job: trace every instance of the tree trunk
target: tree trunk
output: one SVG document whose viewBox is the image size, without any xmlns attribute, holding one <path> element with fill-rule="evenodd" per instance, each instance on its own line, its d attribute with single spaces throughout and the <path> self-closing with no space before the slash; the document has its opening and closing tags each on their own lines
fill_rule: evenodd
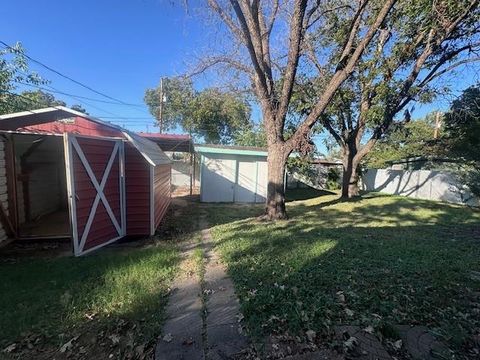
<svg viewBox="0 0 480 360">
<path fill-rule="evenodd" d="M 265 215 L 268 220 L 286 219 L 287 217 L 285 206 L 285 187 L 284 185 L 285 179 L 286 157 L 284 153 L 284 150 L 281 146 L 271 145 L 268 150 L 268 179 L 267 192 L 266 211 Z"/>
<path fill-rule="evenodd" d="M 342 198 L 346 198 L 350 199 L 359 195 L 359 189 L 358 185 L 359 177 L 359 159 L 356 158 L 357 150 L 355 145 L 352 141 L 348 141 L 343 151 L 343 168 L 342 191 Z"/>
</svg>

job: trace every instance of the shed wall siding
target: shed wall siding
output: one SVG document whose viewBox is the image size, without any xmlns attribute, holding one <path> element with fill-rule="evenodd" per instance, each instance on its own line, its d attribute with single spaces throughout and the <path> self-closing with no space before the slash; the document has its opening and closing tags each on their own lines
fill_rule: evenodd
<svg viewBox="0 0 480 360">
<path fill-rule="evenodd" d="M 146 235 L 150 234 L 150 166 L 141 154 L 129 144 L 125 144 L 125 180 L 126 202 L 126 219 L 127 225 L 126 229 L 127 235 Z"/>
<path fill-rule="evenodd" d="M 164 165 L 157 165 L 154 169 L 153 189 L 154 191 L 154 230 L 158 227 L 166 212 L 170 203 L 171 199 L 171 164 L 166 164 Z"/>
<path fill-rule="evenodd" d="M 243 202 L 247 203 L 260 202 L 264 202 L 266 198 L 268 169 L 266 157 L 262 156 L 253 156 L 229 154 L 216 154 L 207 153 L 202 154 L 201 177 L 201 202 Z"/>
<path fill-rule="evenodd" d="M 18 129 L 18 131 L 23 131 L 56 134 L 71 133 L 81 135 L 92 136 L 115 137 L 123 137 L 123 134 L 119 131 L 94 122 L 88 119 L 77 116 L 78 117 L 72 117 L 70 121 L 56 121 L 35 125 L 26 126 Z"/>
<path fill-rule="evenodd" d="M 9 215 L 8 202 L 7 179 L 6 172 L 5 141 L 4 137 L 0 137 L 0 201 L 2 205 L 5 210 L 7 215 Z M 4 242 L 8 238 L 4 228 L 2 223 L 0 221 L 0 243 Z"/>
</svg>

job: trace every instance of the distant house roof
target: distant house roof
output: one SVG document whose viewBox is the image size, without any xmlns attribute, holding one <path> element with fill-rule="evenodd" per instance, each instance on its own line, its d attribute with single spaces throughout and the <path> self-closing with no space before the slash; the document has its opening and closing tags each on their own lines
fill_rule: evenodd
<svg viewBox="0 0 480 360">
<path fill-rule="evenodd" d="M 267 149 L 260 147 L 238 146 L 207 144 L 198 145 L 198 143 L 195 147 L 195 151 L 199 153 L 205 153 L 228 154 L 239 155 L 262 156 L 267 156 L 268 154 Z"/>
<path fill-rule="evenodd" d="M 193 152 L 194 145 L 192 140 L 190 136 L 185 134 L 170 134 L 152 133 L 140 132 L 137 134 L 154 142 L 164 151 L 187 152 Z"/>
<path fill-rule="evenodd" d="M 171 163 L 169 159 L 156 144 L 147 139 L 141 137 L 134 133 L 119 126 L 102 120 L 78 111 L 62 106 L 56 106 L 47 108 L 26 111 L 9 114 L 0 115 L 0 130 L 11 131 L 30 126 L 43 124 L 65 119 L 73 116 L 77 116 L 111 129 L 115 130 L 119 137 L 124 136 L 142 155 L 149 163 L 155 166 L 160 164 Z"/>
</svg>

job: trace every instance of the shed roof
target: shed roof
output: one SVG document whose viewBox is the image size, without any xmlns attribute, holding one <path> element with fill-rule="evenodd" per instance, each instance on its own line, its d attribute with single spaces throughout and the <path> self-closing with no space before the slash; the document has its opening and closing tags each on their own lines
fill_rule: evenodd
<svg viewBox="0 0 480 360">
<path fill-rule="evenodd" d="M 239 146 L 222 145 L 210 144 L 204 144 L 198 145 L 198 143 L 195 147 L 195 151 L 199 153 L 205 153 L 228 154 L 236 155 L 259 156 L 267 156 L 268 154 L 267 149 L 261 147 Z"/>
<path fill-rule="evenodd" d="M 25 111 L 8 114 L 0 115 L 0 128 L 3 130 L 14 130 L 18 128 L 32 125 L 36 125 L 54 121 L 56 121 L 71 117 L 72 115 L 82 117 L 98 124 L 117 130 L 121 131 L 124 129 L 119 126 L 81 112 L 62 106 L 57 106 L 45 108 Z"/>
<path fill-rule="evenodd" d="M 172 162 L 166 154 L 160 149 L 158 145 L 151 141 L 138 135 L 138 134 L 124 130 L 123 132 L 125 136 L 130 142 L 143 156 L 151 165 L 169 164 Z"/>
<path fill-rule="evenodd" d="M 158 144 L 159 147 L 164 151 L 189 152 L 193 152 L 193 148 L 194 148 L 192 139 L 189 135 L 183 134 L 165 134 L 155 133 L 139 132 L 138 134 L 143 137 L 148 139 Z"/>
<path fill-rule="evenodd" d="M 8 130 L 13 131 L 19 128 L 47 123 L 64 119 L 74 116 L 80 117 L 117 131 L 125 137 L 142 155 L 150 164 L 155 165 L 170 163 L 171 161 L 155 143 L 119 126 L 75 110 L 62 106 L 55 106 L 46 108 L 26 111 L 9 114 L 0 115 L 0 130 Z"/>
</svg>

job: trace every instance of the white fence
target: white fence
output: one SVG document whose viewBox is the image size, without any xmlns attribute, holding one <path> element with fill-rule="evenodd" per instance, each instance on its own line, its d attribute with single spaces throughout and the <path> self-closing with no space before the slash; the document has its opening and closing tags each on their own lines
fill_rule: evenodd
<svg viewBox="0 0 480 360">
<path fill-rule="evenodd" d="M 474 198 L 467 188 L 457 180 L 454 174 L 443 171 L 415 170 L 411 171 L 405 170 L 379 169 L 368 169 L 362 177 L 362 184 L 363 190 L 370 191 L 376 191 L 391 194 L 423 199 L 436 200 L 455 203 L 467 204 L 471 206 L 480 206 L 479 199 Z"/>
</svg>

